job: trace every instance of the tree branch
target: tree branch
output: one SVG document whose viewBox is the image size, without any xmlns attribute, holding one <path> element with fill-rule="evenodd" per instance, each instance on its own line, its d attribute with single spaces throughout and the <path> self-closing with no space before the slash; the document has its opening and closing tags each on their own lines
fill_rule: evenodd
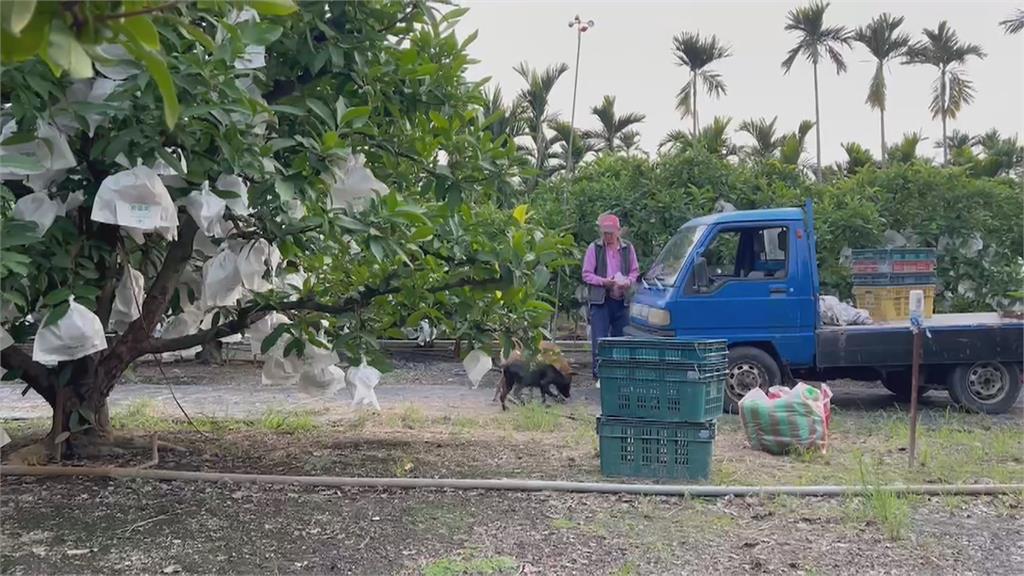
<svg viewBox="0 0 1024 576">
<path fill-rule="evenodd" d="M 52 407 L 56 404 L 56 387 L 47 368 L 43 365 L 32 360 L 31 356 L 16 345 L 10 345 L 0 353 L 0 364 L 6 370 L 19 372 L 19 378 L 47 401 Z"/>
<path fill-rule="evenodd" d="M 178 0 L 173 0 L 163 4 L 139 10 L 103 15 L 96 17 L 97 20 L 102 21 L 108 21 L 150 14 L 162 11 L 168 8 L 173 7 L 179 3 Z"/>
<path fill-rule="evenodd" d="M 218 339 L 237 334 L 262 317 L 261 312 L 309 311 L 335 315 L 345 314 L 366 305 L 378 297 L 400 293 L 404 288 L 400 286 L 391 286 L 387 288 L 368 290 L 357 296 L 335 304 L 324 303 L 308 298 L 278 303 L 255 304 L 239 309 L 238 317 L 215 327 L 189 335 L 170 339 L 151 339 L 144 348 L 144 354 L 170 352 L 200 346 Z M 466 287 L 476 287 L 483 288 L 500 285 L 500 280 L 481 281 L 470 279 L 463 279 L 428 289 L 431 294 Z"/>
<path fill-rule="evenodd" d="M 199 228 L 194 220 L 188 214 L 179 214 L 181 220 L 178 231 L 178 238 L 169 245 L 161 267 L 149 290 L 143 303 L 140 316 L 130 324 L 120 338 L 110 347 L 97 366 L 98 380 L 103 383 L 105 394 L 112 388 L 117 378 L 131 362 L 144 354 L 148 344 L 152 339 L 153 330 L 168 308 L 181 274 L 187 265 L 192 255 L 194 238 Z"/>
</svg>

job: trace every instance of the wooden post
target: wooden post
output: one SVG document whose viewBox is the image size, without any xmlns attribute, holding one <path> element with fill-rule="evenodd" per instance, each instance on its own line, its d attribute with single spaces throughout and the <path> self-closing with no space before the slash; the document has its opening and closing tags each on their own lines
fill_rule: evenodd
<svg viewBox="0 0 1024 576">
<path fill-rule="evenodd" d="M 913 467 L 916 459 L 916 432 L 918 417 L 918 397 L 920 386 L 920 361 L 922 342 L 922 335 L 920 330 L 915 330 L 913 337 L 913 349 L 912 372 L 910 410 L 909 466 Z"/>
</svg>

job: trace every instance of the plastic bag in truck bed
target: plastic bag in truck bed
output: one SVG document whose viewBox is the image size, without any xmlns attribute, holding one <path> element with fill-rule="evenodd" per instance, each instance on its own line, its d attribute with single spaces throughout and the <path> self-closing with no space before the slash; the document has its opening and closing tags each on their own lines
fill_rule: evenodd
<svg viewBox="0 0 1024 576">
<path fill-rule="evenodd" d="M 819 450 L 823 453 L 827 451 L 830 416 L 830 401 L 832 394 L 828 386 L 823 384 L 820 390 L 801 382 L 791 389 L 783 386 L 771 387 L 767 394 L 760 388 L 756 388 L 745 395 L 739 402 L 740 419 L 749 442 L 752 448 L 777 455 L 795 451 Z"/>
<path fill-rule="evenodd" d="M 819 304 L 820 316 L 823 324 L 835 326 L 860 325 L 869 325 L 873 323 L 870 314 L 867 310 L 856 308 L 842 302 L 834 296 L 822 295 L 819 298 Z"/>
</svg>

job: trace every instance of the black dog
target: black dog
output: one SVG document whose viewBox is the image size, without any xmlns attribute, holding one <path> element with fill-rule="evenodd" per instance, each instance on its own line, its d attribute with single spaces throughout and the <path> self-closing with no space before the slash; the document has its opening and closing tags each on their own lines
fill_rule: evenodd
<svg viewBox="0 0 1024 576">
<path fill-rule="evenodd" d="M 560 395 L 567 400 L 570 396 L 571 382 L 571 372 L 568 376 L 551 364 L 542 363 L 531 367 L 524 361 L 518 360 L 507 363 L 502 368 L 502 380 L 500 384 L 500 397 L 502 409 L 506 410 L 506 397 L 515 390 L 517 399 L 519 390 L 525 387 L 538 388 L 541 393 L 542 402 L 546 403 L 547 395 L 556 399 L 560 398 L 551 391 L 552 384 Z"/>
</svg>

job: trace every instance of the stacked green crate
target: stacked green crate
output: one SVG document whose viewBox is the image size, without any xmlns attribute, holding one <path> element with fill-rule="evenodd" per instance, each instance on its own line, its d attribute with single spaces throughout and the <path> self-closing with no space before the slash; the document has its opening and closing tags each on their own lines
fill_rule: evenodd
<svg viewBox="0 0 1024 576">
<path fill-rule="evenodd" d="M 727 364 L 727 348 L 724 340 L 692 340 L 653 338 L 608 338 L 600 341 L 598 352 L 602 415 L 598 420 L 602 473 L 608 476 L 632 476 L 654 478 L 699 480 L 709 477 L 717 417 L 722 412 Z"/>
</svg>

